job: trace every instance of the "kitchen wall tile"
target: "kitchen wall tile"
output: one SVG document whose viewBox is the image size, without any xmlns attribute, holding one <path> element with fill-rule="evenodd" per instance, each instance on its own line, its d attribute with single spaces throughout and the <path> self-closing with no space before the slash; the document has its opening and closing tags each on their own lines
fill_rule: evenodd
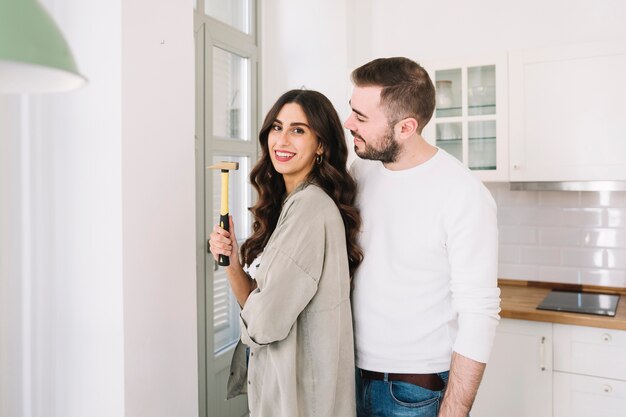
<svg viewBox="0 0 626 417">
<path fill-rule="evenodd" d="M 576 226 L 580 227 L 581 225 L 602 227 L 604 209 L 594 208 L 572 209 L 566 208 L 561 211 L 560 224 L 563 225 Z"/>
<path fill-rule="evenodd" d="M 626 269 L 626 250 L 612 249 L 605 249 L 606 261 L 607 268 Z"/>
<path fill-rule="evenodd" d="M 510 226 L 506 226 L 502 225 L 504 226 L 499 227 L 499 239 L 500 243 L 527 244 L 533 244 L 537 243 L 537 229 L 534 227 Z"/>
<path fill-rule="evenodd" d="M 553 277 L 544 277 L 542 276 L 538 273 L 534 280 L 531 281 L 540 282 L 555 282 Z M 557 281 L 559 282 L 563 282 L 568 283 L 567 281 Z"/>
<path fill-rule="evenodd" d="M 564 208 L 571 207 L 580 207 L 580 192 L 562 191 L 545 191 L 538 193 L 539 201 L 540 206 L 551 206 Z"/>
<path fill-rule="evenodd" d="M 626 209 L 615 209 L 611 208 L 607 210 L 607 226 L 610 227 L 626 228 Z"/>
<path fill-rule="evenodd" d="M 508 183 L 486 184 L 498 205 L 498 221 L 500 237 L 499 273 L 501 278 L 550 281 L 596 285 L 626 286 L 626 192 L 545 192 L 511 191 Z"/>
<path fill-rule="evenodd" d="M 535 191 L 512 191 L 509 189 L 498 189 L 498 202 L 503 206 L 535 206 L 538 202 L 538 193 Z"/>
<path fill-rule="evenodd" d="M 626 270 L 593 269 L 591 270 L 582 270 L 581 273 L 583 283 L 590 285 L 617 287 L 626 287 Z"/>
<path fill-rule="evenodd" d="M 562 212 L 559 208 L 536 207 L 522 210 L 520 208 L 520 218 L 519 220 L 520 224 L 531 226 L 533 225 L 546 226 L 553 226 L 558 224 L 563 217 Z"/>
<path fill-rule="evenodd" d="M 567 266 L 594 267 L 599 268 L 606 267 L 606 263 L 603 249 L 563 249 L 562 254 L 562 265 Z"/>
<path fill-rule="evenodd" d="M 582 246 L 619 248 L 626 248 L 626 230 L 615 229 L 601 228 L 603 229 L 582 230 Z"/>
<path fill-rule="evenodd" d="M 580 269 L 576 268 L 555 267 L 549 266 L 543 266 L 538 269 L 538 280 L 546 282 L 556 282 L 574 284 L 582 284 L 582 274 Z"/>
<path fill-rule="evenodd" d="M 581 245 L 581 233 L 579 228 L 565 228 L 543 227 L 539 229 L 539 243 L 542 245 L 568 247 L 576 247 Z"/>
<path fill-rule="evenodd" d="M 601 191 L 599 192 L 581 192 L 580 195 L 581 207 L 617 207 L 626 208 L 626 191 Z"/>
<path fill-rule="evenodd" d="M 508 192 L 510 186 L 509 183 L 485 183 L 486 188 L 490 191 L 494 199 L 497 201 L 500 199 L 498 195 L 502 192 Z"/>
<path fill-rule="evenodd" d="M 530 281 L 537 280 L 538 273 L 538 269 L 536 266 L 528 265 L 510 264 L 504 263 L 500 263 L 498 273 L 499 278 L 519 280 L 526 280 Z"/>
<path fill-rule="evenodd" d="M 499 225 L 517 225 L 522 224 L 522 220 L 523 221 L 529 217 L 528 213 L 530 209 L 524 208 L 515 208 L 511 207 L 507 208 L 499 207 L 498 209 L 497 216 Z M 533 223 L 531 222 L 527 220 L 527 223 Z"/>
<path fill-rule="evenodd" d="M 543 247 L 521 247 L 521 264 L 546 265 L 560 265 L 561 254 L 560 249 L 555 249 Z"/>
<path fill-rule="evenodd" d="M 520 248 L 516 246 L 500 245 L 498 251 L 498 261 L 501 263 L 520 263 L 521 259 Z"/>
</svg>

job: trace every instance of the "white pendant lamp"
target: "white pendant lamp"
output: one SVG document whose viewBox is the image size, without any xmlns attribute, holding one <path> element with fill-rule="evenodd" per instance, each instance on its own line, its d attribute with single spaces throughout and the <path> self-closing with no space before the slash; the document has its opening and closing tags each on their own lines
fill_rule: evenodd
<svg viewBox="0 0 626 417">
<path fill-rule="evenodd" d="M 87 80 L 79 73 L 71 51 L 60 30 L 49 15 L 36 0 L 0 0 L 0 93 L 44 93 L 65 91 L 77 88 L 85 84 Z"/>
</svg>

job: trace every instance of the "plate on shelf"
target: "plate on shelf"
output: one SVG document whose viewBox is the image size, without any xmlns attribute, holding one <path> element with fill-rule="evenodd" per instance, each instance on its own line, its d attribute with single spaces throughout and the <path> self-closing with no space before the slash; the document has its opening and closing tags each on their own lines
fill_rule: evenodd
<svg viewBox="0 0 626 417">
<path fill-rule="evenodd" d="M 495 170 L 498 168 L 495 166 L 470 166 L 469 169 L 472 170 L 482 171 L 487 170 Z"/>
<path fill-rule="evenodd" d="M 477 86 L 471 87 L 468 89 L 469 103 L 470 106 L 495 106 L 495 86 L 484 86 L 481 85 Z"/>
</svg>

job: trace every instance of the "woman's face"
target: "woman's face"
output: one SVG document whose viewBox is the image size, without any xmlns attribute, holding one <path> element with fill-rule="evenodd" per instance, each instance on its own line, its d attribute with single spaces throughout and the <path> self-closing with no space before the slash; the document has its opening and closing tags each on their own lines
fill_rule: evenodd
<svg viewBox="0 0 626 417">
<path fill-rule="evenodd" d="M 306 178 L 312 168 L 318 153 L 323 153 L 316 136 L 308 125 L 308 121 L 300 105 L 295 103 L 287 103 L 281 109 L 273 123 L 268 135 L 268 150 L 274 167 L 278 173 L 282 174 L 288 192 L 292 191 L 295 186 Z"/>
</svg>

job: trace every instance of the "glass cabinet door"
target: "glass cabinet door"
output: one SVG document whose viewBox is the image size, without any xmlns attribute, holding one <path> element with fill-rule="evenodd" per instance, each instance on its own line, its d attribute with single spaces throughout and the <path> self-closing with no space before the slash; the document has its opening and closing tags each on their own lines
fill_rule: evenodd
<svg viewBox="0 0 626 417">
<path fill-rule="evenodd" d="M 434 144 L 454 156 L 470 169 L 479 172 L 479 178 L 487 180 L 506 180 L 508 176 L 508 163 L 505 155 L 508 150 L 505 142 L 507 137 L 506 126 L 506 79 L 506 58 L 502 59 L 495 59 L 485 65 L 473 65 L 445 66 L 431 73 L 436 89 L 436 110 L 433 118 L 435 129 L 430 128 L 430 135 L 434 135 Z"/>
<path fill-rule="evenodd" d="M 443 149 L 457 158 L 462 161 L 463 160 L 462 139 L 462 122 L 443 122 L 436 125 L 436 145 L 442 149 Z"/>
<path fill-rule="evenodd" d="M 496 109 L 495 65 L 469 67 L 467 71 L 468 79 L 468 87 L 467 91 L 468 101 L 468 116 L 481 115 L 496 115 Z"/>
<path fill-rule="evenodd" d="M 488 120 L 486 121 L 472 121 L 468 123 L 469 138 L 468 143 L 468 165 L 471 170 L 493 170 L 497 169 L 496 150 L 496 120 Z"/>
<path fill-rule="evenodd" d="M 437 71 L 435 83 L 436 87 L 436 107 L 435 118 L 442 120 L 436 124 L 436 145 L 462 161 L 463 160 L 462 133 L 462 123 L 457 119 L 463 115 L 462 98 L 462 70 L 459 68 L 453 69 Z"/>
<path fill-rule="evenodd" d="M 436 117 L 441 118 L 462 116 L 462 91 L 461 87 L 462 73 L 460 68 L 456 69 L 436 71 L 436 86 Z"/>
</svg>

